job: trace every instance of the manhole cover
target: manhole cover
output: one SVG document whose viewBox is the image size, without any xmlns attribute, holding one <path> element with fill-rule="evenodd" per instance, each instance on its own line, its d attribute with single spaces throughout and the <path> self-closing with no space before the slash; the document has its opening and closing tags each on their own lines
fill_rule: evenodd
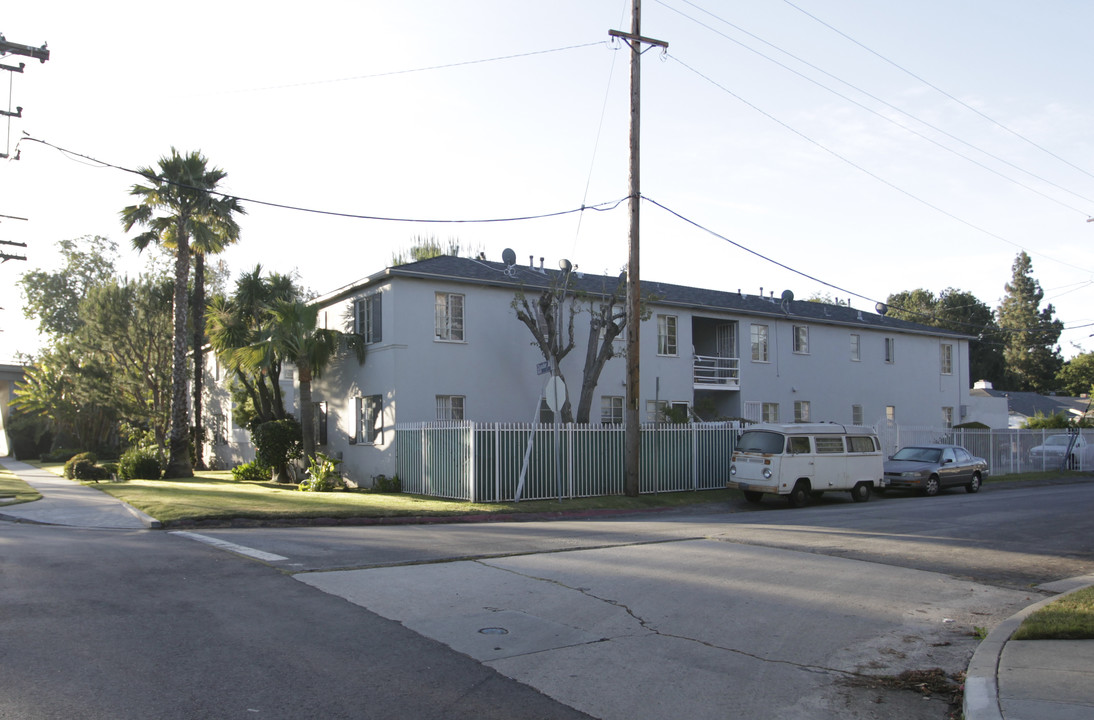
<svg viewBox="0 0 1094 720">
<path fill-rule="evenodd" d="M 503 635 L 508 634 L 508 630 L 504 628 L 498 627 L 487 627 L 479 630 L 478 632 L 482 634 L 493 635 Z"/>
</svg>

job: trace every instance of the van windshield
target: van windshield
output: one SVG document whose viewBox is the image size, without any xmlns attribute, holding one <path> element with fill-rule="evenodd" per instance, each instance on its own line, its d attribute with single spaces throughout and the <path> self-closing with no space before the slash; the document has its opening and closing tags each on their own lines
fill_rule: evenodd
<svg viewBox="0 0 1094 720">
<path fill-rule="evenodd" d="M 783 450 L 785 437 L 778 433 L 763 431 L 746 431 L 742 435 L 737 445 L 737 450 L 744 452 L 749 452 L 771 454 L 780 454 Z"/>
</svg>

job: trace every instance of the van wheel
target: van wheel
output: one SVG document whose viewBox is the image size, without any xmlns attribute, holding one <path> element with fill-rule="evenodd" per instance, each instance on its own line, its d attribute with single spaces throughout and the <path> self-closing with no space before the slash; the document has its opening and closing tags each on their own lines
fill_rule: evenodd
<svg viewBox="0 0 1094 720">
<path fill-rule="evenodd" d="M 937 475 L 931 475 L 927 481 L 922 491 L 925 496 L 934 496 L 938 494 L 940 489 L 940 482 Z"/>
<path fill-rule="evenodd" d="M 758 491 L 743 491 L 743 494 L 746 501 L 753 504 L 758 504 L 761 502 L 763 493 Z"/>
<path fill-rule="evenodd" d="M 860 482 L 853 487 L 851 491 L 851 496 L 854 502 L 865 502 L 870 499 L 872 488 L 871 484 L 866 482 Z"/>
<path fill-rule="evenodd" d="M 807 503 L 809 495 L 809 486 L 807 482 L 799 480 L 795 485 L 791 492 L 787 497 L 789 506 L 795 508 L 804 507 Z"/>
</svg>

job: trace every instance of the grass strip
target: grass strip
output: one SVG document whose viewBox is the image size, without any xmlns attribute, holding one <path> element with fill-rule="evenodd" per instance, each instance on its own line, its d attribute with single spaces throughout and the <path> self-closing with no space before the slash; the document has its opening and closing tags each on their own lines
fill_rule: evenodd
<svg viewBox="0 0 1094 720">
<path fill-rule="evenodd" d="M 1072 640 L 1079 639 L 1094 639 L 1094 587 L 1088 587 L 1067 595 L 1049 604 L 1028 616 L 1023 622 L 1011 639 L 1017 640 L 1060 639 Z"/>
<path fill-rule="evenodd" d="M 18 478 L 15 474 L 0 465 L 0 507 L 24 503 L 40 499 L 41 495 L 29 485 Z"/>
<path fill-rule="evenodd" d="M 122 483 L 100 483 L 94 486 L 154 517 L 166 526 L 247 519 L 277 522 L 297 519 L 332 518 L 450 517 L 472 515 L 499 516 L 513 514 L 596 511 L 601 510 L 644 510 L 707 503 L 727 502 L 740 495 L 735 491 L 721 490 L 644 495 L 637 498 L 617 496 L 555 500 L 539 500 L 516 503 L 474 503 L 398 493 L 381 493 L 368 490 L 354 490 L 325 493 L 298 492 L 294 485 L 234 481 L 228 472 L 202 472 L 193 478 L 164 480 L 133 480 Z"/>
</svg>

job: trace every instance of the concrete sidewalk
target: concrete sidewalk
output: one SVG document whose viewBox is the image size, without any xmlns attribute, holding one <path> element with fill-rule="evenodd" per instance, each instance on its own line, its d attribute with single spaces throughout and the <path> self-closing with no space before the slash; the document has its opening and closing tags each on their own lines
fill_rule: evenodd
<svg viewBox="0 0 1094 720">
<path fill-rule="evenodd" d="M 43 495 L 40 500 L 16 505 L 0 505 L 0 519 L 10 521 L 86 528 L 131 529 L 160 528 L 160 522 L 123 502 L 95 489 L 61 477 L 51 472 L 8 458 L 0 458 L 0 464 Z"/>
<path fill-rule="evenodd" d="M 1038 588 L 1061 594 L 1028 607 L 997 626 L 978 647 L 971 661 L 965 683 L 964 720 L 1089 720 L 1094 717 L 1094 640 L 1034 640 L 1016 641 L 1010 639 L 1026 617 L 1063 596 L 1094 583 L 1094 574 L 1042 585 Z"/>
</svg>

